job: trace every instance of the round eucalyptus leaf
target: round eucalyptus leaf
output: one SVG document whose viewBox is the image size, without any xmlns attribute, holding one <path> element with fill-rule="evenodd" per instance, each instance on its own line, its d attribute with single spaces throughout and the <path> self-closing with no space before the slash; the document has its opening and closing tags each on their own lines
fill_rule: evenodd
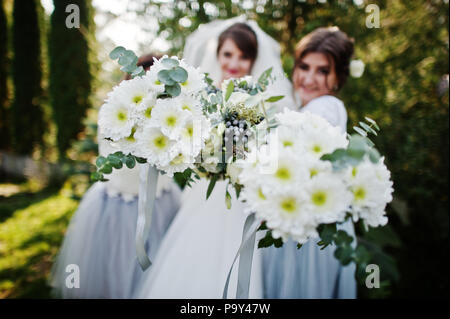
<svg viewBox="0 0 450 319">
<path fill-rule="evenodd" d="M 165 91 L 170 95 L 173 97 L 180 95 L 181 91 L 181 86 L 177 83 L 176 83 L 172 85 L 166 85 L 165 87 Z"/>
<path fill-rule="evenodd" d="M 109 164 L 105 164 L 100 171 L 101 173 L 110 174 L 112 171 L 112 166 Z"/>
<path fill-rule="evenodd" d="M 99 167 L 103 166 L 107 161 L 105 157 L 101 156 L 99 156 L 96 161 L 96 166 Z"/>
<path fill-rule="evenodd" d="M 188 77 L 188 74 L 186 70 L 178 66 L 175 69 L 171 70 L 169 70 L 169 74 L 171 78 L 175 81 L 179 83 L 182 83 L 186 81 Z"/>
<path fill-rule="evenodd" d="M 114 60 L 119 58 L 126 50 L 124 47 L 120 46 L 118 46 L 110 52 L 109 57 Z"/>
<path fill-rule="evenodd" d="M 169 58 L 164 58 L 161 62 L 165 67 L 170 68 L 176 67 L 180 64 L 179 63 L 177 60 Z"/>
<path fill-rule="evenodd" d="M 176 82 L 172 79 L 170 75 L 169 70 L 162 70 L 158 72 L 158 78 L 160 82 L 170 86 L 176 84 Z"/>
</svg>

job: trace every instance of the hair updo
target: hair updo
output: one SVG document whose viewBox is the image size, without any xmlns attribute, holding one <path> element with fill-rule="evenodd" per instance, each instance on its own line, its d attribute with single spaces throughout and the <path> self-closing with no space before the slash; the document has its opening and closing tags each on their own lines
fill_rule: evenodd
<svg viewBox="0 0 450 319">
<path fill-rule="evenodd" d="M 295 67 L 297 67 L 303 58 L 309 53 L 324 53 L 332 66 L 330 58 L 333 59 L 333 62 L 338 82 L 338 90 L 342 88 L 349 74 L 349 70 L 350 60 L 354 52 L 353 40 L 348 37 L 347 34 L 341 31 L 336 27 L 323 27 L 315 30 L 308 34 L 297 44 L 295 52 Z"/>
<path fill-rule="evenodd" d="M 243 52 L 244 56 L 248 57 L 253 63 L 256 59 L 258 52 L 258 45 L 257 38 L 256 34 L 251 27 L 244 23 L 235 23 L 221 33 L 218 40 L 217 52 L 215 53 L 218 55 L 221 48 L 226 39 L 231 39 L 242 52 Z"/>
</svg>

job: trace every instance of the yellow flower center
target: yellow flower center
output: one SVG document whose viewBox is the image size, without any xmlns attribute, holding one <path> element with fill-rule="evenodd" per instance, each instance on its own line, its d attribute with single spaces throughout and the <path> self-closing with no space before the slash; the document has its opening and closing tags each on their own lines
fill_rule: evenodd
<svg viewBox="0 0 450 319">
<path fill-rule="evenodd" d="M 161 136 L 156 137 L 153 142 L 154 142 L 154 144 L 157 148 L 164 149 L 166 147 L 167 143 L 167 139 L 166 137 L 161 135 Z"/>
<path fill-rule="evenodd" d="M 182 108 L 183 110 L 187 110 L 191 111 L 191 110 L 190 106 L 186 105 L 183 105 Z"/>
<path fill-rule="evenodd" d="M 184 86 L 188 85 L 188 81 L 187 80 L 184 82 L 180 84 L 183 86 Z"/>
<path fill-rule="evenodd" d="M 191 126 L 187 127 L 187 132 L 190 137 L 194 136 L 193 135 L 193 128 L 194 127 Z"/>
<path fill-rule="evenodd" d="M 314 151 L 312 152 L 319 153 L 322 151 L 322 147 L 321 149 L 320 145 L 314 145 L 312 149 Z"/>
<path fill-rule="evenodd" d="M 293 146 L 293 142 L 291 141 L 284 141 L 283 144 L 284 148 L 285 147 Z"/>
<path fill-rule="evenodd" d="M 318 170 L 313 168 L 313 169 L 310 170 L 310 176 L 311 178 L 317 175 L 318 174 Z"/>
<path fill-rule="evenodd" d="M 263 193 L 261 188 L 259 188 L 258 191 L 258 197 L 263 200 L 266 200 L 266 197 Z"/>
<path fill-rule="evenodd" d="M 327 195 L 326 192 L 322 191 L 318 191 L 314 193 L 313 193 L 311 198 L 313 203 L 317 206 L 322 206 L 326 203 L 327 199 Z"/>
<path fill-rule="evenodd" d="M 352 172 L 352 176 L 355 177 L 356 177 L 357 172 L 357 168 L 355 167 L 353 167 Z"/>
<path fill-rule="evenodd" d="M 151 118 L 151 114 L 152 112 L 153 106 L 148 107 L 145 111 L 145 117 L 149 118 L 149 119 Z"/>
<path fill-rule="evenodd" d="M 288 213 L 292 213 L 296 211 L 297 207 L 297 204 L 295 198 L 291 197 L 290 197 L 281 201 L 280 206 L 284 211 Z"/>
<path fill-rule="evenodd" d="M 183 163 L 184 158 L 183 154 L 179 153 L 171 162 L 171 165 L 178 165 Z"/>
<path fill-rule="evenodd" d="M 120 111 L 117 113 L 117 117 L 119 121 L 126 121 L 127 119 L 127 115 L 124 111 Z"/>
<path fill-rule="evenodd" d="M 158 80 L 157 80 L 153 83 L 156 85 L 161 85 L 161 82 Z"/>
<path fill-rule="evenodd" d="M 366 190 L 364 188 L 360 187 L 355 190 L 354 190 L 353 194 L 354 193 L 355 200 L 360 201 L 358 200 L 363 200 L 366 196 Z"/>
<path fill-rule="evenodd" d="M 138 104 L 142 101 L 143 97 L 143 96 L 138 95 L 133 97 L 133 102 L 136 104 Z"/>
<path fill-rule="evenodd" d="M 166 122 L 167 126 L 173 127 L 175 126 L 177 122 L 177 118 L 174 116 L 169 116 L 166 118 Z"/>
<path fill-rule="evenodd" d="M 289 170 L 288 169 L 284 167 L 279 167 L 275 174 L 275 176 L 278 178 L 284 180 L 289 180 L 291 178 L 291 174 Z"/>
</svg>

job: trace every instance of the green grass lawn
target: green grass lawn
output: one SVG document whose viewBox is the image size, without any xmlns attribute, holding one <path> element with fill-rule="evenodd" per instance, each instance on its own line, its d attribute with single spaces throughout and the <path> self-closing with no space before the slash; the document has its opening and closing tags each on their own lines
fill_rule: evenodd
<svg viewBox="0 0 450 319">
<path fill-rule="evenodd" d="M 29 183 L 0 183 L 0 298 L 50 298 L 50 289 L 47 282 L 51 267 L 61 244 L 70 219 L 77 207 L 78 201 L 71 198 L 71 194 L 66 187 L 61 189 L 49 188 L 41 188 L 34 186 Z"/>
</svg>

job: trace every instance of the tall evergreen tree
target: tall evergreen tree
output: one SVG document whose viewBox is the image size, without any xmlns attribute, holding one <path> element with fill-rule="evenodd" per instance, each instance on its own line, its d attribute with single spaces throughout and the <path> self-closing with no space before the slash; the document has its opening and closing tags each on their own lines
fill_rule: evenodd
<svg viewBox="0 0 450 319">
<path fill-rule="evenodd" d="M 51 17 L 51 28 L 48 41 L 50 71 L 49 82 L 50 99 L 52 107 L 54 120 L 57 127 L 57 143 L 60 159 L 65 158 L 65 153 L 70 146 L 72 141 L 83 128 L 82 121 L 90 104 L 91 83 L 92 79 L 89 63 L 89 49 L 87 36 L 90 28 L 90 8 L 86 0 L 59 0 L 54 2 L 54 10 Z M 66 7 L 71 4 L 76 5 L 79 9 L 80 28 L 70 28 L 66 27 L 66 21 L 71 13 L 66 13 Z"/>
<path fill-rule="evenodd" d="M 7 147 L 9 143 L 8 121 L 7 108 L 6 104 L 8 99 L 7 84 L 7 64 L 8 40 L 6 15 L 4 9 L 4 1 L 0 0 L 0 149 L 3 149 Z"/>
<path fill-rule="evenodd" d="M 40 98 L 42 93 L 41 84 L 42 73 L 41 68 L 40 39 L 40 31 L 38 25 L 38 17 L 37 6 L 41 4 L 36 0 L 15 0 L 13 6 L 13 48 L 14 56 L 12 66 L 14 90 L 14 99 L 11 110 L 12 125 L 13 131 L 13 150 L 20 154 L 31 154 L 33 148 L 37 143 L 41 143 L 44 129 L 43 120 L 43 114 L 40 104 Z"/>
</svg>

